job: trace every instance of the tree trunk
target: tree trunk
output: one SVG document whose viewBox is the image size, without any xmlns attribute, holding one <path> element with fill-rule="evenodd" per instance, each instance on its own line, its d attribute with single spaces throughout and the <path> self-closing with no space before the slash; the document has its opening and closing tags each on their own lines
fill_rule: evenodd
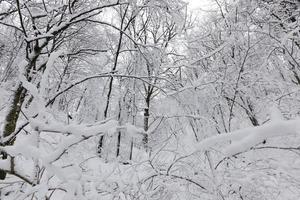
<svg viewBox="0 0 300 200">
<path fill-rule="evenodd" d="M 118 131 L 117 144 L 116 157 L 119 157 L 120 153 L 121 139 L 121 130 Z M 121 100 L 119 100 L 119 111 L 118 118 L 119 124 L 121 127 L 122 121 L 122 107 Z"/>
<path fill-rule="evenodd" d="M 6 117 L 5 122 L 3 134 L 2 138 L 3 137 L 7 137 L 9 136 L 15 131 L 17 122 L 19 117 L 19 112 L 20 114 L 22 104 L 23 104 L 26 91 L 22 86 L 23 85 L 19 84 L 17 89 L 14 93 L 14 95 L 13 99 L 11 103 L 10 109 Z M 4 180 L 6 177 L 6 172 L 0 169 L 0 180 Z M 3 159 L 7 159 L 7 155 L 5 152 L 1 152 L 1 158 Z M 8 145 L 12 145 L 14 141 L 13 139 L 13 141 Z"/>
<path fill-rule="evenodd" d="M 148 131 L 149 127 L 149 116 L 150 116 L 149 112 L 150 100 L 150 96 L 152 95 L 148 95 L 148 97 L 146 99 L 146 106 L 147 106 L 144 110 L 144 131 Z M 143 139 L 143 143 L 146 149 L 148 149 L 148 134 L 145 133 Z"/>
<path fill-rule="evenodd" d="M 27 90 L 23 87 L 21 82 L 20 82 L 15 92 L 14 93 L 13 99 L 9 108 L 9 110 L 5 119 L 4 129 L 2 137 L 7 137 L 14 133 L 21 109 L 23 103 L 25 99 L 25 97 Z M 28 64 L 25 67 L 26 70 L 25 75 L 28 79 L 28 81 L 31 81 L 31 77 L 27 77 L 30 71 L 35 65 L 38 58 L 40 54 L 42 49 L 49 43 L 45 42 L 42 46 L 39 47 L 37 43 L 32 53 L 32 56 L 27 56 L 27 60 L 29 60 Z M 4 180 L 6 176 L 6 172 L 0 169 L 0 180 Z M 2 159 L 7 159 L 7 154 L 4 152 L 0 152 Z M 12 142 L 8 145 L 13 145 L 14 141 L 13 139 Z M 29 51 L 29 45 L 28 47 L 27 51 Z"/>
</svg>

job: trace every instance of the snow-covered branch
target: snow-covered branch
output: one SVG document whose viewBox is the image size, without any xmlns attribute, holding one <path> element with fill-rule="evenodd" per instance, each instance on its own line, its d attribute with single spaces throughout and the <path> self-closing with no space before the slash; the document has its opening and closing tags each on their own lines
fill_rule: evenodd
<svg viewBox="0 0 300 200">
<path fill-rule="evenodd" d="M 272 117 L 271 121 L 259 126 L 246 128 L 228 133 L 225 133 L 207 138 L 198 143 L 195 148 L 198 150 L 208 150 L 211 148 L 215 148 L 217 144 L 221 143 L 226 146 L 224 149 L 225 156 L 231 156 L 238 153 L 246 151 L 260 143 L 262 143 L 265 139 L 277 137 L 285 137 L 291 135 L 295 135 L 300 134 L 300 118 L 289 120 L 284 120 L 276 108 L 273 112 L 277 113 L 277 117 Z"/>
</svg>

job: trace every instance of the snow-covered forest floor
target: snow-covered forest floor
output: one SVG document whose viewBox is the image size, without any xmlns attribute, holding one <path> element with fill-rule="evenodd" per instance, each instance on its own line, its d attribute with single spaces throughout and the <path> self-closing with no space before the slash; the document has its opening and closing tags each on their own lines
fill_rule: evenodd
<svg viewBox="0 0 300 200">
<path fill-rule="evenodd" d="M 208 0 L 211 9 L 198 13 L 189 8 L 183 0 L 1 0 L 0 5 L 0 200 L 211 200 L 300 200 L 300 0 Z"/>
</svg>

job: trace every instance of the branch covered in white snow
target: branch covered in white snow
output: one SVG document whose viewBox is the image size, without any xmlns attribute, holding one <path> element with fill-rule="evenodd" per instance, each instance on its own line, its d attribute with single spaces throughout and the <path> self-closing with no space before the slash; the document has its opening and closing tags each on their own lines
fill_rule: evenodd
<svg viewBox="0 0 300 200">
<path fill-rule="evenodd" d="M 260 126 L 246 128 L 228 133 L 224 133 L 219 135 L 213 136 L 203 140 L 195 146 L 197 150 L 207 150 L 210 148 L 215 147 L 216 144 L 222 143 L 226 145 L 224 152 L 226 156 L 231 156 L 236 154 L 250 149 L 256 145 L 262 142 L 266 139 L 276 137 L 293 135 L 300 134 L 300 118 L 295 119 L 291 120 L 284 120 L 281 115 L 277 109 L 273 109 L 271 115 L 271 121 Z"/>
</svg>

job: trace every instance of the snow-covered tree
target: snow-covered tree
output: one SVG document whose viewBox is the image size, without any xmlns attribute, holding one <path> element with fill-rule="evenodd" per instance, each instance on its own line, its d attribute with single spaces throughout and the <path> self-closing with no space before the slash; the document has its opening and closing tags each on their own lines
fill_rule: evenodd
<svg viewBox="0 0 300 200">
<path fill-rule="evenodd" d="M 179 199 L 232 199 L 300 199 L 299 147 L 299 94 L 299 49 L 299 2 L 295 0 L 211 0 L 213 10 L 197 18 L 189 9 L 184 1 L 178 0 L 14 0 L 2 0 L 0 6 L 0 199 L 26 200 L 97 199 L 147 199 L 151 200 L 160 199 L 172 200 Z"/>
</svg>

